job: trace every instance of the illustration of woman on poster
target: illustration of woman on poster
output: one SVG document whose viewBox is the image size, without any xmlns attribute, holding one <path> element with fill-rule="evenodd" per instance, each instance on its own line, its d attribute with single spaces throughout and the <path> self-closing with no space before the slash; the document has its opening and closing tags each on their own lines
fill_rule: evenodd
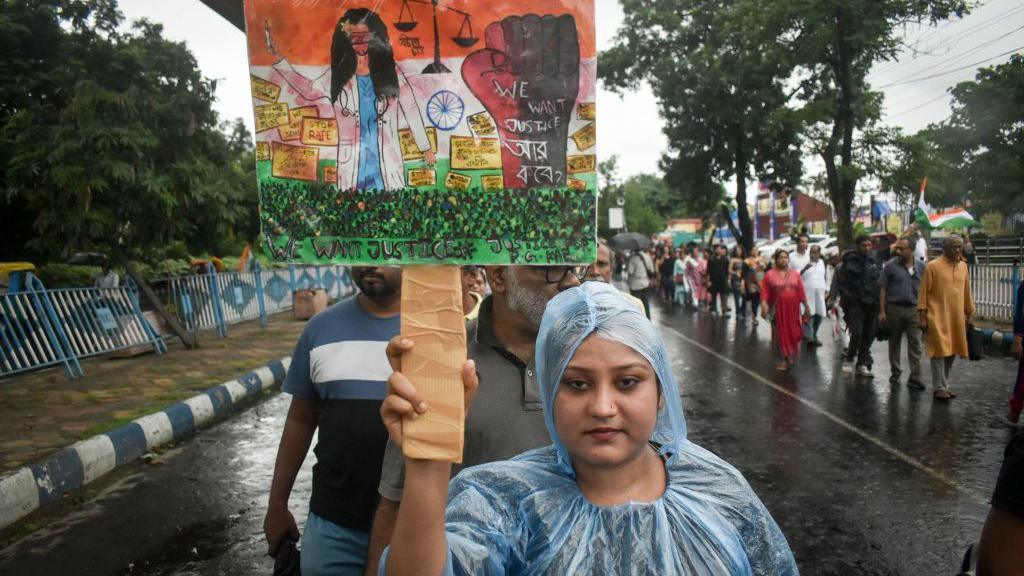
<svg viewBox="0 0 1024 576">
<path fill-rule="evenodd" d="M 296 93 L 308 100 L 329 99 L 334 111 L 338 126 L 337 173 L 339 190 L 392 190 L 404 188 L 406 184 L 404 164 L 399 137 L 399 114 L 405 120 L 419 149 L 428 165 L 433 165 L 435 160 L 418 105 L 402 70 L 396 65 L 385 24 L 375 12 L 365 8 L 354 8 L 346 11 L 335 26 L 332 41 L 330 66 L 319 76 L 311 79 L 300 74 L 284 57 L 272 66 Z M 278 54 L 268 31 L 266 38 L 269 52 Z"/>
</svg>

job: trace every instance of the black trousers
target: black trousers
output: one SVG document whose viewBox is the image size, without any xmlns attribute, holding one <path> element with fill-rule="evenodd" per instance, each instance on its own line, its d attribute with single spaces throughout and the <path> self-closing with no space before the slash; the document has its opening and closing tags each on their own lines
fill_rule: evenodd
<svg viewBox="0 0 1024 576">
<path fill-rule="evenodd" d="M 850 332 L 850 342 L 845 357 L 848 362 L 856 359 L 856 365 L 871 367 L 873 363 L 870 350 L 876 334 L 878 318 L 878 305 L 859 303 L 842 303 L 845 321 Z"/>
<path fill-rule="evenodd" d="M 721 313 L 725 315 L 729 310 L 727 303 L 728 299 L 728 291 L 726 287 L 712 285 L 709 290 L 710 298 L 710 307 L 711 311 L 719 311 L 719 302 L 721 305 Z"/>
<path fill-rule="evenodd" d="M 650 311 L 649 294 L 650 288 L 638 290 L 630 290 L 631 295 L 642 301 L 647 318 L 650 319 L 651 317 Z"/>
</svg>

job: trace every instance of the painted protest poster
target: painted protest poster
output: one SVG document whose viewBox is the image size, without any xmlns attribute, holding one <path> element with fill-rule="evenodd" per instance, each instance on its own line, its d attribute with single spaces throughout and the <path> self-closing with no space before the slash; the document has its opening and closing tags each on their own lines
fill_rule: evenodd
<svg viewBox="0 0 1024 576">
<path fill-rule="evenodd" d="M 253 110 L 256 126 L 257 163 L 262 234 L 272 256 L 279 260 L 357 264 L 428 264 L 587 263 L 593 260 L 596 231 L 596 60 L 593 0 L 436 0 L 245 0 Z"/>
</svg>

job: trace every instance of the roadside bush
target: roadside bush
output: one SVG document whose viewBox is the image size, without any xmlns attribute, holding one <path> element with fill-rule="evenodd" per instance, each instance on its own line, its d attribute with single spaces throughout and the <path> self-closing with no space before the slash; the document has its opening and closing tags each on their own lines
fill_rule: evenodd
<svg viewBox="0 0 1024 576">
<path fill-rule="evenodd" d="M 52 262 L 41 264 L 38 269 L 38 275 L 47 288 L 89 287 L 94 285 L 94 277 L 102 272 L 101 267 L 75 265 Z"/>
</svg>

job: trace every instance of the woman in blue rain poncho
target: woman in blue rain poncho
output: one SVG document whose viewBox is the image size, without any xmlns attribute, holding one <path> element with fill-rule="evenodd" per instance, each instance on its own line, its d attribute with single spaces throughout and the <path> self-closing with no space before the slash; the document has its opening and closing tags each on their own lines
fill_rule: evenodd
<svg viewBox="0 0 1024 576">
<path fill-rule="evenodd" d="M 537 340 L 536 363 L 546 422 L 553 444 L 504 461 L 468 468 L 448 483 L 451 464 L 408 459 L 406 463 L 405 490 L 390 548 L 380 563 L 382 575 L 462 574 L 479 575 L 524 574 L 790 575 L 798 574 L 790 548 L 774 520 L 737 470 L 713 454 L 688 441 L 680 397 L 665 348 L 652 323 L 610 285 L 589 282 L 558 294 L 546 307 Z M 401 418 L 428 411 L 405 376 L 396 371 L 389 382 L 390 393 L 381 411 L 394 441 L 401 442 Z M 468 405 L 477 383 L 471 360 L 463 369 Z M 388 349 L 395 356 L 403 345 L 396 339 Z"/>
</svg>

